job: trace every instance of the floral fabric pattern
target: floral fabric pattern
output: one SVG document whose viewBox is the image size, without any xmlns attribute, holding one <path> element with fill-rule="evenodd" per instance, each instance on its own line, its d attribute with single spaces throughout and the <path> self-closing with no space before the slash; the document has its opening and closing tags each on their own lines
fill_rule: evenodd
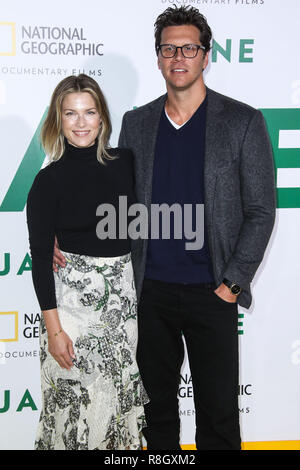
<svg viewBox="0 0 300 470">
<path fill-rule="evenodd" d="M 70 371 L 61 368 L 48 351 L 47 332 L 42 318 L 40 326 L 40 344 L 42 408 L 35 446 L 36 450 L 132 450 L 141 448 L 141 429 L 146 426 L 143 405 L 149 401 L 143 386 L 135 359 L 137 342 L 137 307 L 130 254 L 115 258 L 95 258 L 87 256 L 64 253 L 68 264 L 55 275 L 57 306 L 62 327 L 72 339 L 76 358 Z"/>
</svg>

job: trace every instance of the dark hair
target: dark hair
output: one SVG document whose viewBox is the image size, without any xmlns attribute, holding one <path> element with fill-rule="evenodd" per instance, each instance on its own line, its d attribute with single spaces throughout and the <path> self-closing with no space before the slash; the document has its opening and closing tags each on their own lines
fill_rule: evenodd
<svg viewBox="0 0 300 470">
<path fill-rule="evenodd" d="M 161 42 L 161 38 L 162 30 L 167 27 L 171 26 L 192 25 L 196 26 L 200 32 L 200 40 L 202 44 L 205 48 L 205 54 L 210 50 L 210 42 L 212 37 L 212 33 L 210 28 L 205 17 L 200 13 L 198 9 L 191 6 L 182 6 L 178 7 L 175 5 L 166 9 L 163 13 L 158 16 L 154 25 L 155 27 L 155 47 L 157 55 L 158 53 L 158 47 Z"/>
</svg>

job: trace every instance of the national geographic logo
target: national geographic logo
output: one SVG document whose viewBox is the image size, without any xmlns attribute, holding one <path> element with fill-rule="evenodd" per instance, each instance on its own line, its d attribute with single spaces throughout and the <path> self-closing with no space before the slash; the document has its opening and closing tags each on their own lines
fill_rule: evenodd
<svg viewBox="0 0 300 470">
<path fill-rule="evenodd" d="M 22 319 L 22 315 L 17 311 L 8 311 L 4 312 L 0 312 L 0 342 L 19 342 L 19 336 L 28 339 L 34 339 L 39 338 L 39 326 L 41 318 L 40 313 L 27 313 L 23 314 L 23 322 Z M 19 334 L 19 328 L 20 330 L 20 336 Z"/>
<path fill-rule="evenodd" d="M 178 397 L 181 398 L 193 398 L 193 393 L 192 378 L 190 374 L 183 374 L 185 375 L 181 375 L 181 382 L 178 391 Z"/>
<path fill-rule="evenodd" d="M 27 55 L 44 55 L 67 56 L 103 56 L 103 43 L 97 43 L 89 42 L 83 27 L 71 27 L 67 26 L 63 27 L 53 26 L 22 25 L 18 31 L 21 41 L 16 42 L 16 37 L 17 25 L 13 22 L 0 22 L 0 55 L 11 56 L 16 56 L 18 52 Z"/>
<path fill-rule="evenodd" d="M 0 56 L 15 56 L 16 54 L 16 27 L 15 23 L 11 22 L 0 22 Z"/>
<path fill-rule="evenodd" d="M 0 342 L 17 342 L 18 340 L 18 312 L 16 311 L 7 311 L 5 312 L 0 312 Z"/>
<path fill-rule="evenodd" d="M 3 312 L 0 312 L 0 365 L 6 365 L 10 361 L 14 360 L 38 358 L 39 357 L 39 353 L 38 349 L 29 349 L 27 346 L 31 344 L 39 338 L 39 326 L 41 318 L 40 313 L 28 313 L 22 314 L 17 311 L 7 311 Z M 26 347 L 22 349 L 18 345 L 19 340 L 25 340 L 26 342 Z"/>
<path fill-rule="evenodd" d="M 253 394 L 253 388 L 252 390 L 253 385 L 250 383 L 246 384 L 239 384 L 238 389 L 238 395 L 240 399 L 243 398 L 243 400 L 240 400 L 240 405 L 239 410 L 240 414 L 248 414 L 251 412 L 251 408 L 249 405 L 249 401 L 247 407 L 245 404 L 245 400 L 250 399 Z"/>
</svg>

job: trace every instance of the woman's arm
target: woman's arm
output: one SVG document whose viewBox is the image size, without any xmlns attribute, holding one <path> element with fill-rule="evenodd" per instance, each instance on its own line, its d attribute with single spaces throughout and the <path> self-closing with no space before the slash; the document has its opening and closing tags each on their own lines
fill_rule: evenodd
<svg viewBox="0 0 300 470">
<path fill-rule="evenodd" d="M 58 198 L 56 185 L 54 183 L 49 166 L 38 173 L 29 192 L 27 202 L 27 220 L 29 236 L 29 242 L 32 260 L 32 278 L 36 294 L 41 310 L 47 310 L 56 308 L 56 301 L 54 275 L 52 269 L 52 261 L 55 232 L 55 228 L 58 206 Z"/>
<path fill-rule="evenodd" d="M 45 170 L 41 170 L 36 177 L 28 196 L 27 205 L 27 219 L 29 235 L 29 240 L 32 259 L 32 275 L 34 287 L 45 322 L 48 336 L 48 350 L 61 367 L 69 369 L 73 365 L 72 361 L 75 357 L 72 342 L 67 333 L 63 331 L 59 318 L 56 300 L 54 276 L 52 266 L 53 249 L 55 234 L 55 224 L 59 198 L 57 189 L 51 176 L 50 168 L 46 168 Z"/>
<path fill-rule="evenodd" d="M 59 318 L 57 309 L 52 309 L 48 310 L 44 310 L 43 315 L 48 335 L 48 349 L 50 353 L 62 368 L 70 369 L 73 365 L 72 359 L 75 359 L 73 344 L 70 338 L 62 328 Z"/>
</svg>

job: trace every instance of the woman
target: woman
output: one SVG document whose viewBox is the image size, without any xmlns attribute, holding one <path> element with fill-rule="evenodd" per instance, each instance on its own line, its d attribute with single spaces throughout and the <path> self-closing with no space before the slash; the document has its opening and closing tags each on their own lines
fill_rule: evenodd
<svg viewBox="0 0 300 470">
<path fill-rule="evenodd" d="M 142 384 L 135 358 L 137 336 L 136 313 L 136 299 L 128 239 L 98 239 L 96 233 L 97 218 L 96 209 L 102 202 L 115 205 L 118 220 L 118 197 L 127 196 L 128 205 L 134 202 L 133 183 L 133 156 L 129 150 L 108 148 L 108 142 L 111 130 L 110 118 L 105 99 L 98 85 L 92 78 L 82 74 L 77 77 L 71 75 L 60 82 L 53 93 L 48 114 L 42 129 L 42 144 L 52 163 L 38 173 L 28 196 L 27 215 L 34 287 L 43 314 L 40 328 L 42 408 L 35 449 L 91 450 L 96 449 L 140 449 L 141 428 L 145 426 L 143 405 L 148 400 Z M 55 235 L 67 261 L 66 267 L 54 274 L 51 266 Z"/>
</svg>

